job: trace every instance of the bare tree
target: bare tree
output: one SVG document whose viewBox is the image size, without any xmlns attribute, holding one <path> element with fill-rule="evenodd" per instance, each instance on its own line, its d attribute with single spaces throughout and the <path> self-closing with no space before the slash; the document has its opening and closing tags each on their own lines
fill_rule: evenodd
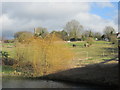
<svg viewBox="0 0 120 90">
<path fill-rule="evenodd" d="M 97 32 L 95 32 L 94 35 L 94 37 L 98 39 L 99 40 L 101 40 L 101 35 L 102 37 L 101 33 Z"/>
<path fill-rule="evenodd" d="M 64 28 L 64 29 L 68 34 L 70 38 L 73 38 L 77 39 L 80 35 L 81 31 L 83 30 L 83 26 L 79 24 L 81 23 L 77 22 L 79 21 L 73 20 L 69 22 L 68 22 Z"/>
<path fill-rule="evenodd" d="M 104 34 L 107 35 L 111 35 L 115 33 L 115 29 L 114 28 L 110 26 L 106 26 L 104 30 Z"/>
<path fill-rule="evenodd" d="M 104 36 L 105 34 L 109 41 L 110 41 L 112 35 L 114 35 L 115 31 L 115 29 L 114 28 L 110 26 L 107 26 L 105 27 L 103 33 L 104 31 Z"/>
</svg>

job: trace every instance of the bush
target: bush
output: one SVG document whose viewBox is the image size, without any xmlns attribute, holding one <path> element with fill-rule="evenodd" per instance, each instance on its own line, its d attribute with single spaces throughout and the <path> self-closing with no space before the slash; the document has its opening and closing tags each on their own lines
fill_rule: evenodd
<svg viewBox="0 0 120 90">
<path fill-rule="evenodd" d="M 83 42 L 84 40 L 85 42 L 86 38 L 83 34 L 81 38 Z"/>
<path fill-rule="evenodd" d="M 3 65 L 7 65 L 12 66 L 18 62 L 12 58 L 7 58 L 7 61 L 6 58 L 2 58 L 2 61 Z"/>
<path fill-rule="evenodd" d="M 2 57 L 7 59 L 9 55 L 8 52 L 2 51 L 0 52 L 2 56 Z"/>
<path fill-rule="evenodd" d="M 34 37 L 30 39 L 31 41 L 27 40 L 30 42 L 24 43 L 17 43 L 16 46 L 16 59 L 17 59 L 19 63 L 15 66 L 19 65 L 19 68 L 24 69 L 24 68 L 29 66 L 27 66 L 28 62 L 29 62 L 31 66 L 28 67 L 31 68 L 33 67 L 34 75 L 42 75 L 55 72 L 61 70 L 67 69 L 69 61 L 70 60 L 72 59 L 73 55 L 71 51 L 66 47 L 67 46 L 63 44 L 66 42 L 64 42 L 53 34 L 51 35 L 49 35 L 43 39 L 44 38 Z"/>
<path fill-rule="evenodd" d="M 21 72 L 31 74 L 29 73 L 34 73 L 34 69 L 32 63 L 28 61 L 24 62 L 23 64 L 23 62 L 19 62 L 17 63 L 13 66 L 16 70 L 17 72 Z"/>
<path fill-rule="evenodd" d="M 11 66 L 16 63 L 16 60 L 13 59 L 9 57 L 9 56 L 8 52 L 2 51 L 0 52 L 2 56 L 2 61 L 3 65 L 10 65 Z"/>
<path fill-rule="evenodd" d="M 4 40 L 4 43 L 14 43 L 14 40 Z"/>
<path fill-rule="evenodd" d="M 90 45 L 92 45 L 94 41 L 94 39 L 90 37 L 89 36 L 86 40 L 86 42 Z"/>
<path fill-rule="evenodd" d="M 15 43 L 17 40 L 17 42 L 22 43 L 26 42 L 27 39 L 32 37 L 34 35 L 30 32 L 26 31 L 19 31 L 21 32 L 16 32 L 14 35 L 15 39 Z"/>
<path fill-rule="evenodd" d="M 118 41 L 116 36 L 112 35 L 111 37 L 110 35 L 110 42 L 112 42 L 114 44 L 118 44 Z"/>
</svg>

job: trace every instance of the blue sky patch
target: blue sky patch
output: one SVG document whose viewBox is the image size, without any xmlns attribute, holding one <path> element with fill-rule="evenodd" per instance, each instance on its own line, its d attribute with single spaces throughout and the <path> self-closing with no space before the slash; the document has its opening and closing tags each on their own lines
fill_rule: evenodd
<svg viewBox="0 0 120 90">
<path fill-rule="evenodd" d="M 107 7 L 102 7 L 102 4 L 100 7 L 100 3 L 103 4 L 105 4 L 105 2 L 99 2 L 99 6 L 97 3 L 92 3 L 91 6 L 92 4 L 90 12 L 91 14 L 95 14 L 105 19 L 111 19 L 115 16 L 117 16 L 115 15 L 119 13 L 117 13 L 118 11 L 118 2 L 113 2 L 110 4 L 114 6 L 113 7 L 111 6 L 112 7 L 106 6 Z"/>
</svg>

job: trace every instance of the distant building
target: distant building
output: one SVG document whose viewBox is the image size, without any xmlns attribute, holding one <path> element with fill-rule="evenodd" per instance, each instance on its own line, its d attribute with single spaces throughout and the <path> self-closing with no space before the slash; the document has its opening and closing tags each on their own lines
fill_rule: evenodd
<svg viewBox="0 0 120 90">
<path fill-rule="evenodd" d="M 105 34 L 104 35 L 103 34 L 101 38 L 103 38 L 101 39 L 105 41 L 109 41 L 109 40 Z"/>
<path fill-rule="evenodd" d="M 66 42 L 70 42 L 72 41 L 68 41 Z"/>
<path fill-rule="evenodd" d="M 120 38 L 120 32 L 117 33 L 117 38 Z"/>
<path fill-rule="evenodd" d="M 38 29 L 36 28 L 34 28 L 34 34 L 39 34 L 38 31 Z"/>
<path fill-rule="evenodd" d="M 98 38 L 95 38 L 96 41 L 98 41 Z"/>
<path fill-rule="evenodd" d="M 0 39 L 0 43 L 3 43 L 5 41 L 1 40 Z"/>
</svg>

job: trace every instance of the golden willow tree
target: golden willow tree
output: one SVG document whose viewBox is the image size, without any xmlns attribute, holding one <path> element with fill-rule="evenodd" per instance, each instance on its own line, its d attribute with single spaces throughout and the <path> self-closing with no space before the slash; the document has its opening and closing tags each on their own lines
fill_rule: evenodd
<svg viewBox="0 0 120 90">
<path fill-rule="evenodd" d="M 29 38 L 26 42 L 22 43 L 17 43 L 16 46 L 16 58 L 18 62 L 15 66 L 14 64 L 15 68 L 16 68 L 21 71 L 26 71 L 30 73 L 32 72 L 36 76 L 44 75 L 46 74 L 53 73 L 59 71 L 64 70 L 68 68 L 69 68 L 70 62 L 71 61 L 73 57 L 73 53 L 71 51 L 68 47 L 67 48 L 64 41 L 63 41 L 54 34 L 51 34 L 47 35 L 44 39 L 39 37 L 35 37 Z"/>
</svg>

